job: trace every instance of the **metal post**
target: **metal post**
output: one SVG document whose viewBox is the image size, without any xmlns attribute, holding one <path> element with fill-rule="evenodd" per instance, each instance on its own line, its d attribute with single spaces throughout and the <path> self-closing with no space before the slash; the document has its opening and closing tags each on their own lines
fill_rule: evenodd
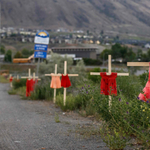
<svg viewBox="0 0 150 150">
<path fill-rule="evenodd" d="M 38 75 L 39 69 L 40 59 L 41 58 L 38 58 L 37 71 L 37 77 Z"/>
</svg>

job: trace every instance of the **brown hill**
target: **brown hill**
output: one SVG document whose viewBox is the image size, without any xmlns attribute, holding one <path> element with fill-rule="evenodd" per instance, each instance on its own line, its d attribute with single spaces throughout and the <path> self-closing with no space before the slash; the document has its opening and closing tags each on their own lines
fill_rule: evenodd
<svg viewBox="0 0 150 150">
<path fill-rule="evenodd" d="M 63 27 L 71 29 L 93 29 L 95 28 L 101 30 L 107 30 L 111 32 L 117 31 L 121 33 L 134 33 L 149 36 L 150 34 L 150 0 L 1 0 L 2 10 L 2 25 L 5 26 L 19 27 L 32 28 L 37 28 L 56 29 L 59 27 Z"/>
</svg>

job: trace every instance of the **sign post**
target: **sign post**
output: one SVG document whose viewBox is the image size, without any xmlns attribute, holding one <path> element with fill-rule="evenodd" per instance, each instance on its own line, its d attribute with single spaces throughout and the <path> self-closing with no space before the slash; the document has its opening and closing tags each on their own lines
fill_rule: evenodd
<svg viewBox="0 0 150 150">
<path fill-rule="evenodd" d="M 37 71 L 37 77 L 38 75 L 39 70 L 40 58 L 44 58 L 44 60 L 47 56 L 47 52 L 49 41 L 49 34 L 48 32 L 44 30 L 39 30 L 41 31 L 38 31 L 35 37 L 34 42 L 35 43 L 34 50 L 35 50 L 34 54 L 34 58 L 38 58 Z"/>
</svg>

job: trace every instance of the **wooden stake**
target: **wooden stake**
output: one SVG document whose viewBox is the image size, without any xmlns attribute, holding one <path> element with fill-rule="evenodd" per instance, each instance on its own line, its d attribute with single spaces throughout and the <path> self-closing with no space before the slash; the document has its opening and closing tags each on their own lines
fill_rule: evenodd
<svg viewBox="0 0 150 150">
<path fill-rule="evenodd" d="M 65 61 L 64 64 L 64 74 L 66 77 L 67 73 L 67 61 Z M 64 88 L 64 107 L 66 104 L 66 96 L 67 90 L 68 89 Z"/>
<path fill-rule="evenodd" d="M 28 76 L 23 76 L 20 78 L 26 78 L 24 79 L 28 78 L 26 79 L 31 80 L 32 76 L 31 75 L 31 69 L 29 67 L 28 72 Z"/>
<path fill-rule="evenodd" d="M 10 82 L 10 86 L 12 89 L 13 85 L 12 87 L 12 82 Z M 9 77 L 9 79 L 13 76 L 10 74 Z"/>
<path fill-rule="evenodd" d="M 56 87 L 54 90 L 54 97 L 53 101 L 55 104 L 56 100 Z M 57 64 L 55 64 L 55 74 L 57 74 Z"/>
</svg>

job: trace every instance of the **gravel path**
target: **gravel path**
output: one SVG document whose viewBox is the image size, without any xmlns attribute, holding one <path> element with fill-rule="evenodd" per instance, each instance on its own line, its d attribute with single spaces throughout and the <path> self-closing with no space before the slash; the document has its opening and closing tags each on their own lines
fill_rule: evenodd
<svg viewBox="0 0 150 150">
<path fill-rule="evenodd" d="M 94 137 L 84 138 L 79 134 L 74 132 L 78 130 L 77 127 L 81 128 L 85 126 L 93 126 L 93 120 L 79 116 L 77 113 L 67 113 L 63 114 L 63 113 L 60 109 L 55 107 L 51 102 L 37 101 L 21 100 L 19 96 L 14 95 L 12 96 L 8 95 L 7 91 L 9 88 L 9 84 L 0 84 L 0 150 L 85 150 L 83 149 L 92 150 L 110 150 L 106 146 L 102 139 Z M 56 112 L 59 117 L 60 123 L 56 123 L 55 120 Z"/>
</svg>

